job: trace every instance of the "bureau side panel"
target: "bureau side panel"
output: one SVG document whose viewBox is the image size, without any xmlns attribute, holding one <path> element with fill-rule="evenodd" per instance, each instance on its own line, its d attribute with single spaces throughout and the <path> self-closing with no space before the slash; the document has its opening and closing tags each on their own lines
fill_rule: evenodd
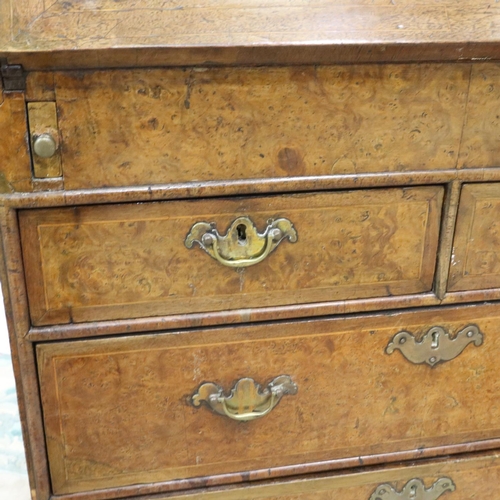
<svg viewBox="0 0 500 500">
<path fill-rule="evenodd" d="M 397 295 L 431 291 L 434 273 L 443 189 L 435 186 L 422 188 L 375 190 L 247 198 L 202 200 L 35 210 L 22 212 L 20 218 L 32 322 L 39 325 L 213 311 Z M 212 223 L 223 236 L 233 222 L 241 216 L 248 216 L 261 234 L 270 220 L 289 219 L 297 233 L 296 243 L 284 239 L 260 264 L 235 269 L 219 263 L 195 243 L 191 249 L 186 248 L 185 240 L 192 227 L 199 222 Z M 245 246 L 245 239 L 236 241 L 231 251 Z"/>
<path fill-rule="evenodd" d="M 210 68 L 56 73 L 55 79 L 65 185 L 69 189 L 179 182 L 348 174 L 375 172 L 453 169 L 456 165 L 463 122 L 470 69 L 469 65 L 381 65 L 272 68 Z"/>
<path fill-rule="evenodd" d="M 417 459 L 425 449 L 500 437 L 499 391 L 500 317 L 495 305 L 364 317 L 347 320 L 312 321 L 203 330 L 108 339 L 45 344 L 37 347 L 41 387 L 52 480 L 56 493 L 63 493 L 217 475 L 219 482 L 241 481 L 241 473 L 325 461 L 406 451 Z M 236 381 L 249 376 L 264 387 L 279 375 L 288 375 L 299 389 L 295 395 L 285 395 L 271 412 L 251 422 L 239 422 L 211 411 L 205 404 L 195 408 L 192 397 L 203 383 L 212 382 L 228 397 Z M 446 345 L 445 333 L 467 339 L 462 352 L 433 368 L 426 363 L 415 364 L 398 350 L 389 355 L 385 349 L 399 332 L 405 331 L 421 340 L 430 329 L 442 328 L 441 338 L 429 335 L 423 345 L 437 342 L 427 357 L 440 356 L 437 344 Z"/>
</svg>

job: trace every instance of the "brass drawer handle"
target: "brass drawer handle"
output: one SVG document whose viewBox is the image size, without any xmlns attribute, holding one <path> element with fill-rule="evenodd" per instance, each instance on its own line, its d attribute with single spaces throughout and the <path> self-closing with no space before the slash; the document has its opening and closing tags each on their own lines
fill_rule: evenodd
<svg viewBox="0 0 500 500">
<path fill-rule="evenodd" d="M 293 225 L 288 219 L 282 218 L 276 220 L 270 219 L 266 228 L 262 234 L 258 232 L 253 222 L 247 217 L 240 217 L 233 221 L 224 237 L 219 234 L 214 223 L 198 222 L 192 226 L 185 240 L 186 247 L 191 249 L 195 242 L 212 257 L 225 266 L 239 268 L 251 266 L 261 262 L 286 238 L 293 243 L 297 241 L 297 234 Z"/>
<path fill-rule="evenodd" d="M 437 499 L 446 492 L 451 492 L 455 491 L 456 487 L 452 480 L 446 477 L 441 477 L 427 490 L 422 480 L 416 478 L 411 480 L 406 484 L 401 492 L 397 492 L 390 484 L 385 484 L 379 485 L 371 496 L 369 500 L 435 500 Z"/>
<path fill-rule="evenodd" d="M 450 334 L 441 327 L 437 326 L 430 328 L 420 341 L 417 341 L 414 335 L 406 331 L 402 331 L 396 334 L 386 347 L 386 354 L 391 354 L 398 348 L 411 363 L 418 364 L 426 363 L 432 367 L 438 363 L 448 361 L 457 357 L 472 341 L 476 346 L 480 346 L 483 342 L 483 335 L 476 325 L 469 325 L 458 332 L 455 338 L 451 338 Z"/>
<path fill-rule="evenodd" d="M 214 411 L 220 415 L 224 415 L 234 420 L 243 421 L 250 421 L 267 415 L 278 403 L 282 396 L 296 394 L 298 389 L 296 385 L 288 375 L 282 375 L 277 377 L 269 383 L 265 389 L 261 391 L 260 386 L 251 378 L 242 378 L 235 385 L 231 391 L 229 396 L 225 397 L 223 388 L 214 383 L 205 383 L 200 386 L 191 399 L 194 406 L 198 407 L 204 402 Z"/>
</svg>

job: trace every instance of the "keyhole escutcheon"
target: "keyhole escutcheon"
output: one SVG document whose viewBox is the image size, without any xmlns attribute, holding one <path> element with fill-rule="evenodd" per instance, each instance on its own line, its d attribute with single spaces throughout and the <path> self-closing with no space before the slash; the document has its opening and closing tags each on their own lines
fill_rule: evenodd
<svg viewBox="0 0 500 500">
<path fill-rule="evenodd" d="M 417 494 L 417 487 L 416 485 L 412 485 L 410 489 L 409 498 L 412 499 L 416 498 Z"/>
<path fill-rule="evenodd" d="M 246 225 L 242 224 L 239 224 L 236 228 L 237 231 L 238 243 L 242 245 L 245 245 L 247 241 L 246 230 Z"/>
<path fill-rule="evenodd" d="M 432 341 L 431 346 L 433 349 L 437 349 L 439 346 L 439 332 L 433 332 L 432 335 Z"/>
</svg>

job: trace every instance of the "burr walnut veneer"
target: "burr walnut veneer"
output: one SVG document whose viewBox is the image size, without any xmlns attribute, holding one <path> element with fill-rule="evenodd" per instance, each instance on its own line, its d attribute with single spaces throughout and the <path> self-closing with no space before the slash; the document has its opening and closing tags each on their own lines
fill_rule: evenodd
<svg viewBox="0 0 500 500">
<path fill-rule="evenodd" d="M 500 499 L 500 105 L 500 7 L 482 0 L 356 1 L 115 1 L 94 2 L 22 0 L 0 2 L 0 188 L 1 272 L 33 500 L 195 499 L 234 500 L 436 500 Z"/>
</svg>

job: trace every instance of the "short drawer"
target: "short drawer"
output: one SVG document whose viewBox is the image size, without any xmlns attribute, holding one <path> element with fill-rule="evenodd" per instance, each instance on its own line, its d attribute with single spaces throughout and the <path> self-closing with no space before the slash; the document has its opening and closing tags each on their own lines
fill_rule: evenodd
<svg viewBox="0 0 500 500">
<path fill-rule="evenodd" d="M 92 206 L 71 208 L 29 210 L 19 213 L 32 323 L 40 325 L 215 311 L 419 293 L 432 290 L 443 190 L 440 186 L 351 191 L 294 195 Z M 211 246 L 212 256 L 200 248 Z M 214 258 L 214 247 L 220 257 Z"/>
<path fill-rule="evenodd" d="M 270 470 L 278 476 L 283 467 L 363 456 L 366 461 L 375 455 L 406 451 L 410 457 L 420 457 L 428 447 L 448 453 L 447 446 L 500 437 L 500 381 L 498 359 L 500 355 L 500 313 L 496 305 L 442 310 L 429 310 L 352 318 L 255 325 L 106 339 L 39 344 L 37 348 L 41 392 L 52 481 L 56 494 L 189 478 L 218 476 L 218 482 L 238 482 L 242 472 Z"/>
<path fill-rule="evenodd" d="M 500 183 L 488 183 L 486 184 L 467 184 L 463 186 L 460 201 L 450 269 L 448 290 L 453 291 L 461 291 L 496 288 L 500 288 Z"/>
</svg>

